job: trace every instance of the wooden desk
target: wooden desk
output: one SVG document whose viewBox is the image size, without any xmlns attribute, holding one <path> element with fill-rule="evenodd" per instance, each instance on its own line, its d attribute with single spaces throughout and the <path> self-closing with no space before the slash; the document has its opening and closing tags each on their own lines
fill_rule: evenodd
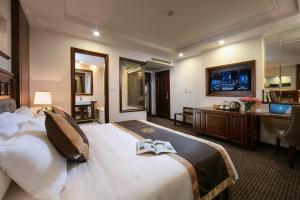
<svg viewBox="0 0 300 200">
<path fill-rule="evenodd" d="M 246 149 L 250 149 L 255 150 L 256 144 L 259 140 L 260 136 L 260 117 L 276 118 L 280 118 L 289 119 L 291 115 L 284 115 L 267 113 L 251 112 L 247 112 L 241 111 L 237 112 L 217 110 L 212 108 L 207 108 L 204 107 L 200 108 L 195 108 L 193 114 L 193 128 L 197 133 L 221 139 L 235 143 Z"/>
<path fill-rule="evenodd" d="M 261 122 L 261 118 L 266 118 L 285 119 L 290 119 L 291 117 L 291 115 L 285 114 L 274 114 L 266 112 L 250 112 L 248 113 L 249 117 L 249 123 L 250 121 L 249 131 L 249 143 L 248 145 L 251 150 L 255 150 L 256 148 L 256 144 L 260 142 L 260 138 Z"/>
</svg>

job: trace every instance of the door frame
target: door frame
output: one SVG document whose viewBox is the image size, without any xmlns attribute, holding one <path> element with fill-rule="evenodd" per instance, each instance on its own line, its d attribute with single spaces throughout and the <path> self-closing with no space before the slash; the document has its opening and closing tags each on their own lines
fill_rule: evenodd
<svg viewBox="0 0 300 200">
<path fill-rule="evenodd" d="M 162 72 L 166 72 L 167 71 L 169 75 L 168 91 L 168 100 L 169 114 L 168 119 L 171 119 L 171 113 L 170 100 L 171 102 L 170 97 L 170 70 L 164 70 L 156 72 L 155 73 L 155 92 L 156 98 L 155 96 L 156 102 L 156 116 L 158 116 L 159 118 L 158 112 L 159 114 L 158 109 L 159 108 L 158 105 L 159 97 L 158 92 L 159 94 L 158 82 L 158 78 L 157 74 Z"/>
<path fill-rule="evenodd" d="M 96 56 L 104 58 L 105 62 L 104 84 L 104 96 L 105 106 L 104 104 L 105 110 L 105 123 L 109 123 L 109 55 L 107 54 L 91 51 L 73 47 L 72 46 L 70 51 L 71 53 L 71 113 L 74 118 L 75 114 L 75 78 L 74 80 L 75 74 L 75 63 L 76 65 L 75 58 L 75 54 L 78 53 L 85 54 L 93 56 Z"/>
<path fill-rule="evenodd" d="M 150 72 L 145 72 L 145 83 L 146 81 L 146 76 L 149 76 L 149 83 L 150 81 L 149 88 L 149 113 L 147 112 L 148 115 L 152 115 L 152 76 L 151 78 L 152 73 Z"/>
</svg>

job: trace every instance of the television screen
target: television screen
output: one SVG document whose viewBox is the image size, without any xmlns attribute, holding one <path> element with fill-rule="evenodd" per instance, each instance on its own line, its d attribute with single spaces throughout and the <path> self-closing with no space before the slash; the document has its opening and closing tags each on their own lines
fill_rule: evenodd
<svg viewBox="0 0 300 200">
<path fill-rule="evenodd" d="M 238 70 L 218 71 L 212 71 L 210 74 L 209 80 L 210 84 L 210 88 L 209 86 L 210 91 L 251 91 L 251 69 L 236 69 Z"/>
</svg>

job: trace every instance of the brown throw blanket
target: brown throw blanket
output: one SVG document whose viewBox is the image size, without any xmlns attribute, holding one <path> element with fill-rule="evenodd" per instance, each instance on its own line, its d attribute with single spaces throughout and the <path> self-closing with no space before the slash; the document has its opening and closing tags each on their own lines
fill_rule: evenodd
<svg viewBox="0 0 300 200">
<path fill-rule="evenodd" d="M 176 154 L 167 154 L 182 163 L 188 169 L 191 178 L 194 196 L 194 200 L 205 199 L 212 199 L 229 186 L 235 183 L 235 181 L 232 167 L 227 157 L 224 153 L 224 150 L 208 142 L 207 143 L 198 141 L 175 133 L 171 131 L 149 125 L 140 121 L 133 120 L 131 121 L 126 121 L 113 124 L 126 132 L 134 136 L 139 140 L 146 139 L 169 141 L 178 153 Z"/>
</svg>

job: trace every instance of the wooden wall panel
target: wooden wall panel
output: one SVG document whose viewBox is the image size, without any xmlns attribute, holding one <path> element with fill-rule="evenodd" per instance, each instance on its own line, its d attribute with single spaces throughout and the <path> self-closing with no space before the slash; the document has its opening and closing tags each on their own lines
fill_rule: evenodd
<svg viewBox="0 0 300 200">
<path fill-rule="evenodd" d="M 30 92 L 29 83 L 29 24 L 21 5 L 18 0 L 11 0 L 12 24 L 12 71 L 16 76 L 16 91 L 17 89 L 16 100 L 17 106 L 30 106 L 30 95 L 29 90 Z"/>
<path fill-rule="evenodd" d="M 297 64 L 296 71 L 296 90 L 300 90 L 300 64 Z"/>
</svg>

